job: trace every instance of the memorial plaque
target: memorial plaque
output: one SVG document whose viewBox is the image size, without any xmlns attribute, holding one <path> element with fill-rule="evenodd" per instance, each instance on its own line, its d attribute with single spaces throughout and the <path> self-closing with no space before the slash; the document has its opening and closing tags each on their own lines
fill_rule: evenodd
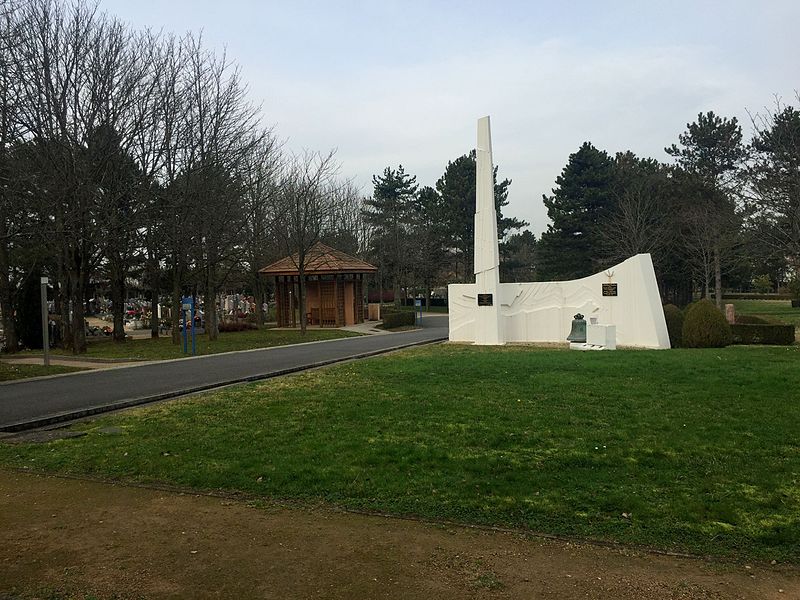
<svg viewBox="0 0 800 600">
<path fill-rule="evenodd" d="M 477 294 L 478 302 L 478 306 L 493 306 L 493 294 Z"/>
<path fill-rule="evenodd" d="M 602 296 L 618 296 L 618 283 L 602 283 Z"/>
</svg>

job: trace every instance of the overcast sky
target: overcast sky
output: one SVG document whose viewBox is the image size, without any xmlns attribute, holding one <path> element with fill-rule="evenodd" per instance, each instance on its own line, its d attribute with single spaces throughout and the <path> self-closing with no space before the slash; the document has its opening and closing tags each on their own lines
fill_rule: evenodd
<svg viewBox="0 0 800 600">
<path fill-rule="evenodd" d="M 136 26 L 177 32 L 203 31 L 207 46 L 222 51 L 241 65 L 254 101 L 263 105 L 264 119 L 292 149 L 338 150 L 343 172 L 371 194 L 371 176 L 399 163 L 423 185 L 434 185 L 448 162 L 475 147 L 476 119 L 491 114 L 494 156 L 501 177 L 512 179 L 506 214 L 528 220 L 537 236 L 548 225 L 541 194 L 549 194 L 569 155 L 587 140 L 610 153 L 626 150 L 667 161 L 663 148 L 673 142 L 700 110 L 739 118 L 749 139 L 749 110 L 756 113 L 773 104 L 775 94 L 796 105 L 795 90 L 800 89 L 800 0 L 770 0 L 742 2 L 599 2 L 430 0 L 326 2 L 231 0 L 101 0 L 101 8 Z"/>
</svg>

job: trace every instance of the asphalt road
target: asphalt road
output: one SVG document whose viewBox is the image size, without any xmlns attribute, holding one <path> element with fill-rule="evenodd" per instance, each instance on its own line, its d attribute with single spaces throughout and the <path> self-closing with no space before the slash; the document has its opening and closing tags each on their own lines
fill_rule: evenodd
<svg viewBox="0 0 800 600">
<path fill-rule="evenodd" d="M 182 359 L 120 368 L 92 371 L 39 379 L 0 384 L 0 431 L 17 431 L 33 428 L 221 386 L 233 383 L 258 380 L 345 360 L 378 354 L 400 348 L 447 339 L 447 316 L 425 316 L 422 329 L 388 335 L 365 336 L 327 341 Z"/>
</svg>

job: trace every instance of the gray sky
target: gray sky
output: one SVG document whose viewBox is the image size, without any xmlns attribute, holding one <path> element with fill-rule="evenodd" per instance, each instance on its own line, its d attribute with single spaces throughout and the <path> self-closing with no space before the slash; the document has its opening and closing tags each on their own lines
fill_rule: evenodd
<svg viewBox="0 0 800 600">
<path fill-rule="evenodd" d="M 800 85 L 800 39 L 796 34 L 800 13 L 799 0 L 768 0 L 744 2 L 598 2 L 429 0 L 328 2 L 219 0 L 101 0 L 101 8 L 136 26 L 179 32 L 202 30 L 208 47 L 223 51 L 241 65 L 254 101 L 263 105 L 264 119 L 292 149 L 338 150 L 343 175 L 354 178 L 366 194 L 371 193 L 371 176 L 400 163 L 423 185 L 434 185 L 448 162 L 474 148 L 477 117 L 491 114 L 494 156 L 501 177 L 513 179 L 506 214 L 528 220 L 537 236 L 548 224 L 541 196 L 549 193 L 570 154 L 587 140 L 610 153 L 627 150 L 666 161 L 664 150 L 702 110 L 739 118 L 749 139 L 750 125 L 747 111 L 758 112 L 773 105 L 775 94 L 791 104 Z"/>
</svg>

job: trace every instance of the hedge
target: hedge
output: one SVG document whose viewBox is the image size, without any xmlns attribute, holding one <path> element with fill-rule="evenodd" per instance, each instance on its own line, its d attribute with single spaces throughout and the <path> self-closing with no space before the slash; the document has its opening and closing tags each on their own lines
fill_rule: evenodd
<svg viewBox="0 0 800 600">
<path fill-rule="evenodd" d="M 397 311 L 395 312 L 386 312 L 382 315 L 383 327 L 385 329 L 392 329 L 407 326 L 413 326 L 415 323 L 415 313 L 411 311 Z"/>
<path fill-rule="evenodd" d="M 233 321 L 231 322 L 222 322 L 218 324 L 218 330 L 220 333 L 227 332 L 238 332 L 248 330 L 254 330 L 259 328 L 253 323 L 241 321 Z"/>
<path fill-rule="evenodd" d="M 795 341 L 795 326 L 790 324 L 755 324 L 735 323 L 731 328 L 733 344 L 753 344 L 776 345 L 792 345 Z"/>
<path fill-rule="evenodd" d="M 673 348 L 679 348 L 682 344 L 682 331 L 684 319 L 683 312 L 676 306 L 672 304 L 663 305 L 664 314 L 671 346 Z"/>
<path fill-rule="evenodd" d="M 722 297 L 725 300 L 747 299 L 750 300 L 788 300 L 792 299 L 791 294 L 785 293 L 770 293 L 766 294 L 762 293 L 724 293 Z"/>
<path fill-rule="evenodd" d="M 752 315 L 736 315 L 735 324 L 755 325 L 775 324 L 761 317 L 756 316 Z"/>
<path fill-rule="evenodd" d="M 430 298 L 430 306 L 444 307 L 448 306 L 448 298 Z M 401 304 L 404 306 L 415 306 L 415 298 L 406 298 L 401 300 Z M 425 300 L 426 299 L 422 298 L 422 306 L 425 307 Z"/>
</svg>

